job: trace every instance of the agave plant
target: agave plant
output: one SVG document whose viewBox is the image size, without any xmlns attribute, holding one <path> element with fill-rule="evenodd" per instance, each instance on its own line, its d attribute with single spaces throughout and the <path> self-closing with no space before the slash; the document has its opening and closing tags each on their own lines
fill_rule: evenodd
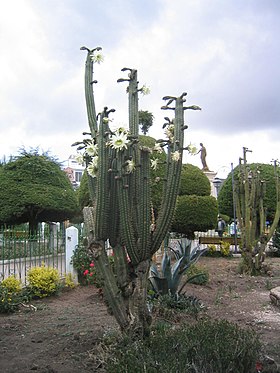
<svg viewBox="0 0 280 373">
<path fill-rule="evenodd" d="M 180 283 L 183 277 L 191 266 L 197 262 L 201 255 L 205 253 L 208 249 L 201 249 L 197 246 L 191 250 L 192 242 L 186 238 L 182 238 L 178 243 L 177 250 L 167 246 L 165 247 L 160 270 L 157 267 L 156 263 L 152 263 L 150 270 L 149 280 L 155 293 L 159 295 L 171 294 L 172 295 L 180 295 L 186 283 L 200 276 L 204 275 L 203 273 L 199 273 L 185 280 L 183 284 Z M 172 254 L 176 260 L 172 262 Z"/>
</svg>

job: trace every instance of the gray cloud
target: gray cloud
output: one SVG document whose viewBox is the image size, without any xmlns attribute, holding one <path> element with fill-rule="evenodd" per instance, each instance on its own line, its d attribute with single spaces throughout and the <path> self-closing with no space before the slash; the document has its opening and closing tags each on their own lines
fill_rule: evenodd
<svg viewBox="0 0 280 373">
<path fill-rule="evenodd" d="M 188 103 L 200 105 L 203 110 L 199 113 L 186 113 L 186 120 L 190 127 L 188 137 L 199 143 L 202 136 L 215 142 L 215 137 L 223 136 L 224 151 L 228 150 L 227 135 L 233 132 L 249 143 L 251 137 L 250 132 L 254 131 L 256 142 L 263 142 L 263 146 L 274 149 L 269 142 L 277 142 L 280 113 L 280 96 L 278 59 L 280 54 L 280 45 L 278 39 L 280 24 L 280 3 L 276 0 L 231 0 L 227 1 L 217 0 L 175 0 L 171 2 L 164 0 L 151 1 L 123 0 L 84 1 L 27 0 L 18 2 L 18 15 L 8 3 L 0 16 L 0 46 L 2 53 L 0 64 L 0 76 L 2 84 L 0 88 L 0 132 L 8 137 L 0 143 L 1 149 L 4 155 L 16 146 L 15 132 L 19 133 L 21 142 L 34 140 L 36 147 L 41 133 L 44 147 L 69 152 L 69 144 L 77 139 L 87 127 L 83 82 L 85 54 L 78 49 L 83 45 L 93 47 L 100 45 L 104 48 L 105 62 L 96 68 L 94 77 L 99 82 L 96 88 L 97 112 L 107 105 L 116 109 L 115 122 L 127 120 L 127 99 L 124 86 L 117 85 L 116 81 L 122 74 L 119 70 L 125 66 L 139 69 L 139 82 L 151 86 L 152 92 L 148 98 L 141 98 L 139 104 L 141 109 L 153 111 L 156 119 L 155 128 L 150 133 L 157 135 L 165 113 L 160 111 L 161 99 L 165 94 L 178 95 L 184 91 L 188 92 Z M 60 149 L 53 144 L 44 144 L 54 139 L 60 142 Z M 267 137 L 267 144 L 261 131 L 277 134 Z M 235 142 L 239 152 L 243 145 L 236 136 Z M 214 155 L 215 149 L 209 147 L 213 157 L 212 162 L 218 162 Z"/>
</svg>

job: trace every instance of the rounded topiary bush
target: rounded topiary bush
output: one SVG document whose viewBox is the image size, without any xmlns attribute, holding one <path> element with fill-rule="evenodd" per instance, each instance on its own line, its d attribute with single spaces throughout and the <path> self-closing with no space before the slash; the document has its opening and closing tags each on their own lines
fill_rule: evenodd
<svg viewBox="0 0 280 373">
<path fill-rule="evenodd" d="M 183 164 L 182 168 L 179 195 L 190 195 L 209 196 L 211 191 L 210 183 L 207 177 L 199 168 L 193 165 L 189 164 Z"/>
<path fill-rule="evenodd" d="M 175 212 L 172 224 L 172 231 L 183 234 L 190 238 L 193 238 L 194 232 L 197 231 L 205 231 L 209 229 L 214 229 L 216 226 L 218 211 L 217 200 L 212 196 L 182 195 L 184 196 L 178 196 Z"/>
</svg>

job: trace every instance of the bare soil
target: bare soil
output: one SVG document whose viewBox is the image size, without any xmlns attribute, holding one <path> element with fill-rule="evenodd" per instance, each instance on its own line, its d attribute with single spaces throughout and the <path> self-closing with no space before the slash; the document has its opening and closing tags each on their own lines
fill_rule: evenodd
<svg viewBox="0 0 280 373">
<path fill-rule="evenodd" d="M 4 373 L 8 372 L 21 373 L 36 371 L 42 373 L 50 372 L 55 373 L 99 372 L 97 355 L 98 351 L 98 342 L 106 332 L 117 328 L 114 318 L 107 313 L 107 309 L 96 288 L 92 286 L 86 287 L 80 286 L 70 291 L 64 291 L 61 295 L 32 302 L 37 310 L 23 308 L 18 312 L 8 315 L 0 315 L 0 371 Z M 280 286 L 280 258 L 269 258 L 265 261 L 271 266 L 271 276 L 263 276 L 253 277 L 237 274 L 239 259 L 213 258 L 205 257 L 200 259 L 199 266 L 205 268 L 209 273 L 210 278 L 208 284 L 203 286 L 195 285 L 187 285 L 187 293 L 198 297 L 207 308 L 205 312 L 209 317 L 233 321 L 244 327 L 250 327 L 257 331 L 264 346 L 264 352 L 280 364 L 280 308 L 273 306 L 270 301 L 269 294 L 272 287 Z"/>
</svg>

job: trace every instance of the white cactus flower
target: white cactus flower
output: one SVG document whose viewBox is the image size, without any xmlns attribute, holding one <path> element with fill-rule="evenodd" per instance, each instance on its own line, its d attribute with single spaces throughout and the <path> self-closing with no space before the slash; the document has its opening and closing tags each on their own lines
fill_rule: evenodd
<svg viewBox="0 0 280 373">
<path fill-rule="evenodd" d="M 111 120 L 107 117 L 105 117 L 104 116 L 103 121 L 104 124 L 108 124 L 110 120 L 111 121 L 113 120 Z"/>
<path fill-rule="evenodd" d="M 179 161 L 181 156 L 179 151 L 175 151 L 171 153 L 171 158 L 172 160 L 177 162 L 178 161 Z"/>
<path fill-rule="evenodd" d="M 173 141 L 174 137 L 174 125 L 172 124 L 170 124 L 165 130 L 164 132 L 166 136 L 167 136 L 170 141 Z"/>
<path fill-rule="evenodd" d="M 87 166 L 87 170 L 88 174 L 92 177 L 96 177 L 97 175 L 97 170 L 98 172 L 97 166 L 98 158 L 97 156 L 92 158 L 92 162 Z"/>
<path fill-rule="evenodd" d="M 153 149 L 155 151 L 161 154 L 163 152 L 163 148 L 161 147 L 159 143 L 156 143 Z"/>
<path fill-rule="evenodd" d="M 157 158 L 155 159 L 151 159 L 151 167 L 154 171 L 155 170 L 158 168 L 159 159 Z"/>
<path fill-rule="evenodd" d="M 100 53 L 92 53 L 90 56 L 92 61 L 94 62 L 92 63 L 97 63 L 99 64 L 104 61 L 104 56 Z"/>
<path fill-rule="evenodd" d="M 141 93 L 144 95 L 149 95 L 151 91 L 150 92 L 150 88 L 145 85 L 143 85 L 143 87 L 141 89 Z"/>
<path fill-rule="evenodd" d="M 75 158 L 76 162 L 80 165 L 83 165 L 84 161 L 83 155 L 80 153 L 78 153 Z"/>
<path fill-rule="evenodd" d="M 95 157 L 98 153 L 98 145 L 93 143 L 91 143 L 91 144 L 87 146 L 85 150 L 88 155 L 91 156 Z"/>
<path fill-rule="evenodd" d="M 112 136 L 109 142 L 109 145 L 113 148 L 117 150 L 120 150 L 127 149 L 127 145 L 129 142 L 128 137 L 127 139 L 127 134 L 123 132 L 118 132 L 113 135 Z"/>
<path fill-rule="evenodd" d="M 135 169 L 135 162 L 132 160 L 128 160 L 126 163 L 126 169 L 128 173 L 132 173 Z"/>
<path fill-rule="evenodd" d="M 187 147 L 187 149 L 189 153 L 189 154 L 194 155 L 196 155 L 198 151 L 196 146 L 194 144 L 190 143 Z"/>
</svg>

